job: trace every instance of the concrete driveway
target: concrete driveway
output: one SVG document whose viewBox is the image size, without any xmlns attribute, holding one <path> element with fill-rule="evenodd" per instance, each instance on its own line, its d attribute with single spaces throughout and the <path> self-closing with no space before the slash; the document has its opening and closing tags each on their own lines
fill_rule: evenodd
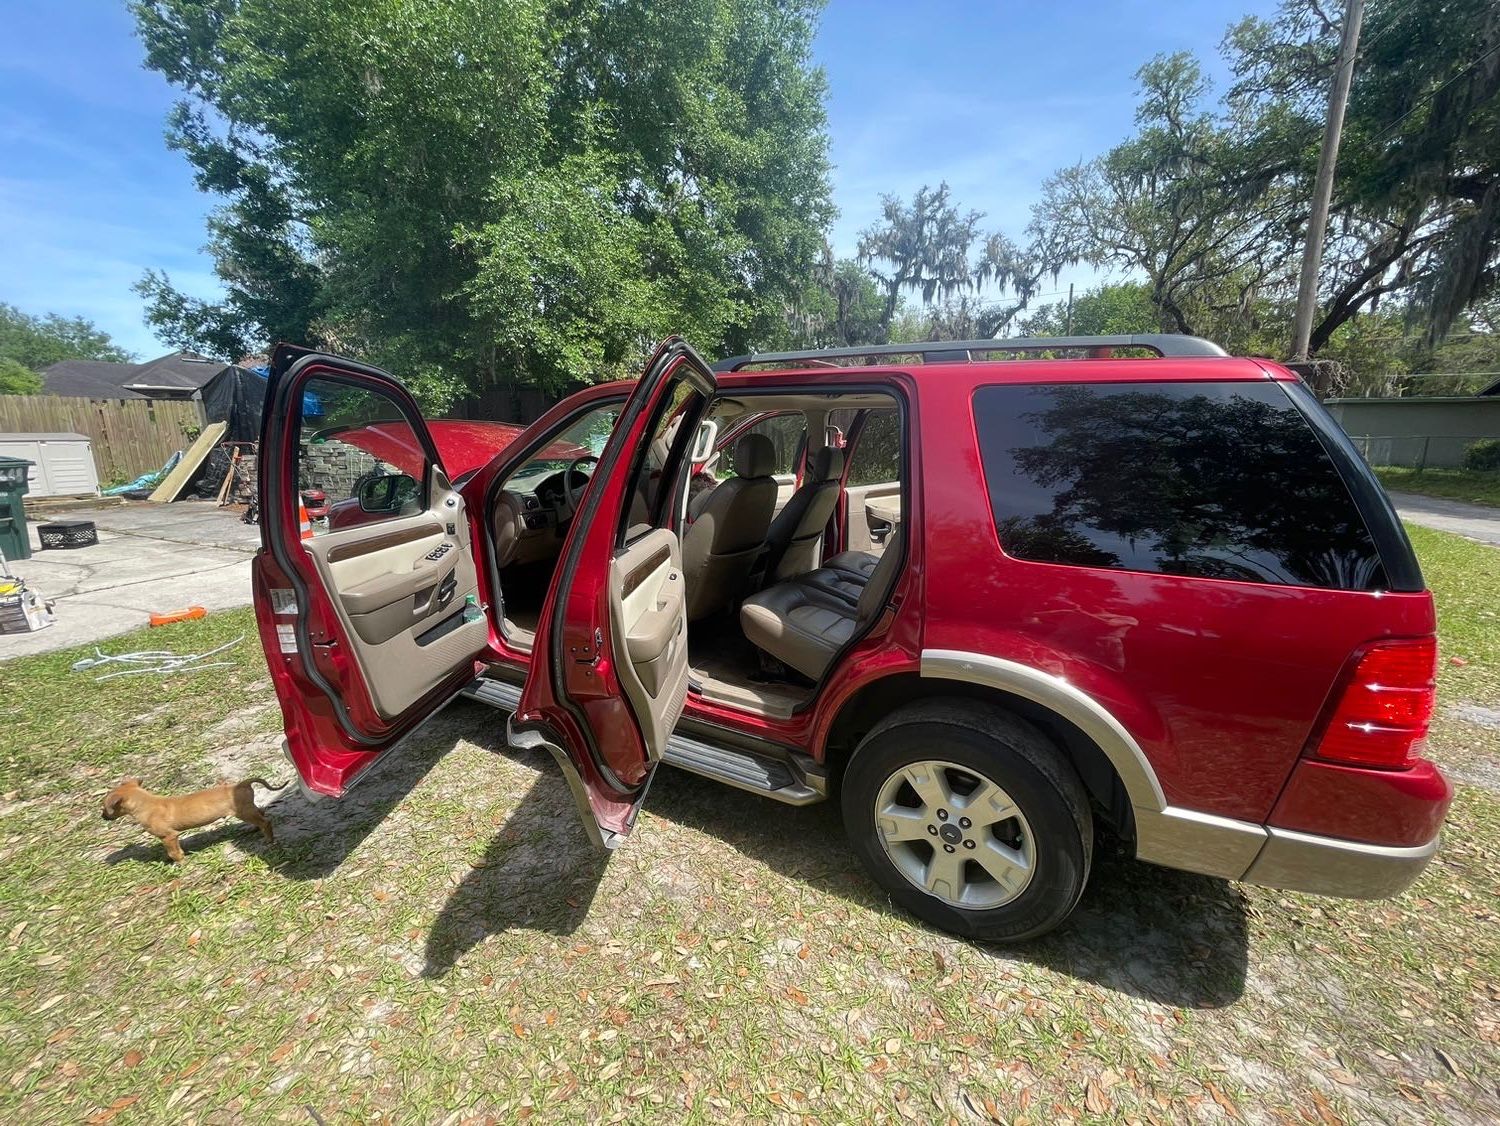
<svg viewBox="0 0 1500 1126">
<path fill-rule="evenodd" d="M 1485 544 L 1500 547 L 1500 509 L 1452 500 L 1391 491 L 1390 496 L 1402 518 L 1416 524 L 1460 535 Z"/>
<path fill-rule="evenodd" d="M 53 520 L 92 519 L 98 530 L 99 544 L 85 548 L 40 550 L 35 519 L 29 523 L 33 557 L 11 563 L 11 570 L 55 602 L 57 623 L 32 634 L 0 634 L 0 660 L 94 642 L 146 625 L 151 612 L 201 605 L 211 612 L 250 604 L 250 558 L 259 545 L 259 527 L 242 523 L 238 508 L 219 508 L 211 502 L 183 501 L 167 505 L 138 502 L 58 513 Z"/>
</svg>

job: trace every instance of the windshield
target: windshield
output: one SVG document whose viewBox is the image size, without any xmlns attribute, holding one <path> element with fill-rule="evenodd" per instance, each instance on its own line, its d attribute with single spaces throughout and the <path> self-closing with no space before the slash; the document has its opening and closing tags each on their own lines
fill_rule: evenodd
<svg viewBox="0 0 1500 1126">
<path fill-rule="evenodd" d="M 558 433 L 533 457 L 527 460 L 510 475 L 504 487 L 520 492 L 533 492 L 540 483 L 552 474 L 564 470 L 578 458 L 599 457 L 617 422 L 620 410 L 619 403 L 611 403 L 585 412 Z M 578 468 L 586 472 L 591 472 L 592 463 L 586 463 Z"/>
</svg>

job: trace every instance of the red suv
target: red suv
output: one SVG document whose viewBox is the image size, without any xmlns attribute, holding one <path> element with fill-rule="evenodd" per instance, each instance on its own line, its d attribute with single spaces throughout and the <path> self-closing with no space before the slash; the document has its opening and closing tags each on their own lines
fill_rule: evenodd
<svg viewBox="0 0 1500 1126">
<path fill-rule="evenodd" d="M 1247 882 L 1343 896 L 1387 896 L 1407 888 L 1432 857 L 1452 789 L 1422 752 L 1434 695 L 1434 609 L 1409 543 L 1381 488 L 1340 429 L 1293 374 L 1272 362 L 1231 357 L 1202 339 L 1163 335 L 916 344 L 736 358 L 710 367 L 678 338 L 663 343 L 640 380 L 589 387 L 523 430 L 423 421 L 414 399 L 390 375 L 348 360 L 281 347 L 273 361 L 259 457 L 263 542 L 253 570 L 258 624 L 285 719 L 286 748 L 307 793 L 337 798 L 416 727 L 460 693 L 510 711 L 510 745 L 548 750 L 563 770 L 594 842 L 612 849 L 629 833 L 662 761 L 792 805 L 838 797 L 851 842 L 876 882 L 916 915 L 956 933 L 994 940 L 1027 939 L 1061 923 L 1080 899 L 1101 829 L 1150 862 Z M 313 488 L 362 517 L 310 530 L 299 522 L 297 497 Z"/>
</svg>

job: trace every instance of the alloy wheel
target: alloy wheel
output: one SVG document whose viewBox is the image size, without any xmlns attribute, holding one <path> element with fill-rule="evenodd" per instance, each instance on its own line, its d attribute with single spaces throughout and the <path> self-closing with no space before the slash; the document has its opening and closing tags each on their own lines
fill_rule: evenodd
<svg viewBox="0 0 1500 1126">
<path fill-rule="evenodd" d="M 1035 867 L 1035 841 L 1024 814 L 1001 786 L 970 768 L 950 762 L 929 760 L 909 764 L 887 778 L 875 798 L 876 831 L 887 857 L 911 884 L 949 905 L 968 910 L 985 910 L 1002 906 L 1016 899 L 1029 886 Z"/>
</svg>

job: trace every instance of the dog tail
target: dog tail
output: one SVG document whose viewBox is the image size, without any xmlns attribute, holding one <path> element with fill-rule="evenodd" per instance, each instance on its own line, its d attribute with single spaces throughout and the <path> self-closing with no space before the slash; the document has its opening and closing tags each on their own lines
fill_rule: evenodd
<svg viewBox="0 0 1500 1126">
<path fill-rule="evenodd" d="M 290 783 L 284 782 L 279 785 L 273 785 L 265 779 L 258 777 L 243 780 L 247 783 L 252 785 L 257 784 L 271 791 L 278 791 L 285 788 Z"/>
</svg>

